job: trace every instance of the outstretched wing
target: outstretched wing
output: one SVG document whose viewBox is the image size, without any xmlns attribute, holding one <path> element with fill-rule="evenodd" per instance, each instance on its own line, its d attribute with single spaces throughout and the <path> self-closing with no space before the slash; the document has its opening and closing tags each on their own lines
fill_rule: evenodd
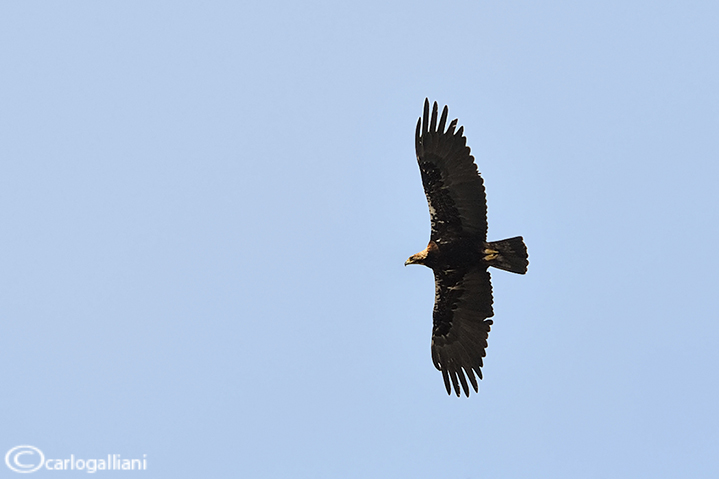
<svg viewBox="0 0 719 479">
<path fill-rule="evenodd" d="M 492 320 L 486 319 L 493 316 L 492 301 L 492 290 L 489 271 L 481 268 L 474 268 L 469 270 L 435 270 L 435 302 L 433 316 L 433 328 L 431 352 L 435 367 L 441 371 L 448 394 L 452 392 L 452 385 L 457 396 L 460 396 L 460 384 L 466 396 L 469 396 L 469 388 L 465 375 L 477 393 L 478 385 L 475 374 L 481 379 L 483 362 L 488 337 Z"/>
<path fill-rule="evenodd" d="M 440 243 L 450 238 L 469 235 L 484 241 L 487 234 L 486 200 L 483 182 L 463 134 L 463 126 L 455 134 L 456 120 L 452 120 L 445 132 L 448 109 L 445 105 L 437 125 L 438 104 L 434 103 L 430 119 L 429 103 L 427 98 L 424 105 L 424 122 L 421 117 L 417 122 L 415 142 L 417 157 L 430 212 L 432 229 L 431 240 Z"/>
</svg>

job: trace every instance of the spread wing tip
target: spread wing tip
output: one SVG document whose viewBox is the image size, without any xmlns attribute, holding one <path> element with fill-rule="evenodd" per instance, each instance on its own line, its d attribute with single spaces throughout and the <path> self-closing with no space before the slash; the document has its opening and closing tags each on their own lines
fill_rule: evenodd
<svg viewBox="0 0 719 479">
<path fill-rule="evenodd" d="M 437 350 L 432 350 L 432 357 L 435 368 L 441 372 L 446 390 L 449 396 L 454 392 L 459 398 L 464 391 L 465 396 L 469 397 L 471 389 L 474 389 L 475 393 L 479 393 L 479 386 L 477 378 L 482 379 L 482 374 L 481 370 L 482 362 L 481 356 L 477 361 L 468 360 L 470 364 L 460 364 L 451 359 L 444 353 Z"/>
<path fill-rule="evenodd" d="M 447 122 L 448 114 L 448 105 L 444 106 L 441 114 L 438 119 L 438 101 L 432 103 L 432 107 L 430 112 L 430 103 L 427 97 L 425 99 L 423 113 L 418 120 L 416 131 L 416 144 L 421 143 L 421 139 L 426 135 L 436 133 L 443 135 L 463 137 L 463 126 L 455 134 L 455 129 L 459 120 L 455 119 L 450 122 L 447 130 L 445 132 L 445 126 Z"/>
</svg>

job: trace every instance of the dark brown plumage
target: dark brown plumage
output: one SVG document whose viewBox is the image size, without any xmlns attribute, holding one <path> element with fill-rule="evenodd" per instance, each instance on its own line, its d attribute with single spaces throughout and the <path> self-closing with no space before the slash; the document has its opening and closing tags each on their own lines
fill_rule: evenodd
<svg viewBox="0 0 719 479">
<path fill-rule="evenodd" d="M 415 140 L 416 152 L 431 219 L 431 238 L 426 249 L 410 257 L 405 264 L 422 264 L 432 269 L 435 277 L 435 298 L 431 352 L 435 367 L 442 372 L 446 390 L 450 395 L 453 387 L 457 396 L 463 391 L 469 397 L 469 384 L 478 393 L 478 384 L 475 373 L 481 380 L 483 361 L 493 314 L 492 287 L 488 270 L 490 266 L 521 274 L 527 272 L 528 254 L 521 236 L 496 242 L 487 242 L 486 199 L 484 185 L 464 136 L 462 126 L 455 132 L 457 120 L 452 120 L 445 131 L 448 110 L 445 106 L 438 120 L 438 106 L 435 101 L 430 115 L 430 104 L 425 99 L 423 118 L 418 119 Z"/>
</svg>

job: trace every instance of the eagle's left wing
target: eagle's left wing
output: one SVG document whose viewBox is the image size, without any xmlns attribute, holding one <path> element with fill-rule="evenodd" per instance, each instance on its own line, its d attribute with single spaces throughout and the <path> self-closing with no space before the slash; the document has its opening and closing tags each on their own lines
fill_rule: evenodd
<svg viewBox="0 0 719 479">
<path fill-rule="evenodd" d="M 438 122 L 438 104 L 434 102 L 430 117 L 430 106 L 427 98 L 424 105 L 423 117 L 418 120 L 415 137 L 415 147 L 423 185 L 430 210 L 431 224 L 431 240 L 440 243 L 459 237 L 469 236 L 485 242 L 487 233 L 486 202 L 484 185 L 464 136 L 462 126 L 455 132 L 457 120 L 452 120 L 445 129 L 449 109 L 445 106 Z"/>
<path fill-rule="evenodd" d="M 478 384 L 474 372 L 481 380 L 483 361 L 492 320 L 486 319 L 493 316 L 492 302 L 492 290 L 489 272 L 483 268 L 474 268 L 469 270 L 457 270 L 435 271 L 435 286 L 436 290 L 433 317 L 433 328 L 431 349 L 433 362 L 436 368 L 441 371 L 448 394 L 452 392 L 452 385 L 457 396 L 460 396 L 460 384 L 466 396 L 470 395 L 465 373 L 475 391 L 478 392 Z"/>
</svg>

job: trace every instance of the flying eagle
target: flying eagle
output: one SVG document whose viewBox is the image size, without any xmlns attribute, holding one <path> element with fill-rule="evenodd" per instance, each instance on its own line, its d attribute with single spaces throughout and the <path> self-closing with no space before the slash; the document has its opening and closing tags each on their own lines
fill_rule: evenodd
<svg viewBox="0 0 719 479">
<path fill-rule="evenodd" d="M 429 101 L 425 99 L 423 117 L 418 120 L 415 138 L 416 153 L 431 218 L 431 237 L 426 249 L 410 257 L 404 264 L 422 264 L 432 269 L 435 277 L 435 297 L 431 351 L 433 363 L 442 373 L 447 393 L 451 394 L 453 384 L 456 395 L 460 397 L 460 387 L 469 396 L 468 380 L 477 393 L 478 384 L 475 374 L 482 380 L 483 361 L 493 314 L 492 288 L 488 268 L 492 267 L 520 274 L 527 273 L 528 255 L 522 236 L 494 242 L 487 242 L 486 198 L 483 182 L 460 127 L 455 133 L 457 119 L 451 121 L 445 131 L 448 109 L 446 105 L 438 120 L 438 104 L 434 103 L 430 118 Z"/>
</svg>

